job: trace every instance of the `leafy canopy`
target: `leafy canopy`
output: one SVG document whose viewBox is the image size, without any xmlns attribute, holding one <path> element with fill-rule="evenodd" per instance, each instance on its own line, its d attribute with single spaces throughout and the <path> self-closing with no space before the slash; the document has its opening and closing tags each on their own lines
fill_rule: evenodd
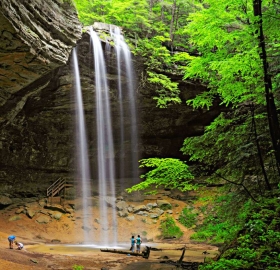
<svg viewBox="0 0 280 270">
<path fill-rule="evenodd" d="M 149 193 L 156 193 L 158 187 L 161 186 L 172 189 L 177 188 L 183 191 L 191 190 L 197 188 L 197 185 L 194 185 L 190 182 L 194 177 L 190 171 L 188 165 L 182 161 L 178 159 L 168 158 L 151 158 L 147 159 L 142 159 L 140 162 L 140 168 L 146 167 L 147 168 L 154 168 L 140 177 L 146 180 L 126 190 L 129 192 L 140 190 L 150 190 Z"/>
</svg>

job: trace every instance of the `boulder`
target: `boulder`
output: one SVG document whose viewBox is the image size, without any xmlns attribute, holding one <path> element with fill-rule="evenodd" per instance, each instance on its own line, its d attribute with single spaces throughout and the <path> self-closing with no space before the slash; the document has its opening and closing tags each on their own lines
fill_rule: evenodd
<svg viewBox="0 0 280 270">
<path fill-rule="evenodd" d="M 117 210 L 121 211 L 125 209 L 127 209 L 128 206 L 126 202 L 124 201 L 118 201 L 116 204 L 116 206 Z"/>
<path fill-rule="evenodd" d="M 126 220 L 131 221 L 132 221 L 136 218 L 133 216 L 128 216 L 127 215 Z"/>
<path fill-rule="evenodd" d="M 37 212 L 35 209 L 30 208 L 26 210 L 26 214 L 28 217 L 32 219 L 35 215 Z"/>
<path fill-rule="evenodd" d="M 172 205 L 166 200 L 157 200 L 157 204 L 159 208 L 163 210 L 167 210 L 172 208 Z"/>
<path fill-rule="evenodd" d="M 9 217 L 9 221 L 14 221 L 22 219 L 21 218 L 21 216 L 15 215 L 16 216 L 12 216 L 10 219 Z"/>
<path fill-rule="evenodd" d="M 45 205 L 44 208 L 52 211 L 57 211 L 62 213 L 66 213 L 66 211 L 64 207 L 62 205 L 58 204 L 54 204 L 52 205 Z"/>
<path fill-rule="evenodd" d="M 122 209 L 124 210 L 118 211 L 118 216 L 121 217 L 127 217 L 128 215 L 128 211 L 126 209 Z"/>
<path fill-rule="evenodd" d="M 0 196 L 0 205 L 7 206 L 5 205 L 10 205 L 14 202 L 8 197 L 4 196 Z"/>
<path fill-rule="evenodd" d="M 42 224 L 46 224 L 50 222 L 50 217 L 45 215 L 41 215 L 36 218 L 36 222 Z"/>
<path fill-rule="evenodd" d="M 135 213 L 138 215 L 144 216 L 148 216 L 148 213 L 144 211 L 140 211 Z"/>
<path fill-rule="evenodd" d="M 62 216 L 62 213 L 57 211 L 56 211 L 52 213 L 51 217 L 57 220 L 60 220 Z"/>
<path fill-rule="evenodd" d="M 19 214 L 24 213 L 25 215 L 26 211 L 23 207 L 19 208 L 14 212 L 17 214 Z"/>
<path fill-rule="evenodd" d="M 140 206 L 135 206 L 133 212 L 136 213 L 140 211 L 146 211 L 147 209 L 146 205 L 138 205 Z"/>
<path fill-rule="evenodd" d="M 157 203 L 148 203 L 146 206 L 148 210 L 150 210 L 157 207 L 158 206 Z"/>
</svg>

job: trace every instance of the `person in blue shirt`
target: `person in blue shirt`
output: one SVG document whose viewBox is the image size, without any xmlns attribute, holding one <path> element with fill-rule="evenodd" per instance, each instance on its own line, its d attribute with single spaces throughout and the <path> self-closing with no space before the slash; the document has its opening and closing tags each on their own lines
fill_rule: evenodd
<svg viewBox="0 0 280 270">
<path fill-rule="evenodd" d="M 131 246 L 130 251 L 134 252 L 135 246 L 135 240 L 134 236 L 132 236 L 131 241 Z"/>
<path fill-rule="evenodd" d="M 136 253 L 140 253 L 141 245 L 142 241 L 140 235 L 138 235 L 138 237 L 136 239 Z"/>
<path fill-rule="evenodd" d="M 16 238 L 14 235 L 10 235 L 8 238 L 9 244 L 9 248 L 12 249 L 13 249 L 13 245 Z"/>
</svg>

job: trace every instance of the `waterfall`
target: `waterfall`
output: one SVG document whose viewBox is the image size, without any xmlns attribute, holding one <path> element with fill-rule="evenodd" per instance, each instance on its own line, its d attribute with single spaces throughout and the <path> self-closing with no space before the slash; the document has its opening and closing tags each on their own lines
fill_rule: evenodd
<svg viewBox="0 0 280 270">
<path fill-rule="evenodd" d="M 94 119 L 96 119 L 96 136 L 97 156 L 97 169 L 99 205 L 98 213 L 92 213 L 92 195 L 87 136 L 79 69 L 76 49 L 73 50 L 73 57 L 75 81 L 74 83 L 75 89 L 76 129 L 76 137 L 77 179 L 80 179 L 82 195 L 83 219 L 84 238 L 90 243 L 98 244 L 101 246 L 117 246 L 118 241 L 117 236 L 118 231 L 116 207 L 116 175 L 115 171 L 116 155 L 114 147 L 113 132 L 111 113 L 110 94 L 107 79 L 106 63 L 100 38 L 94 30 L 90 27 L 90 45 L 93 51 L 94 81 L 92 86 L 95 103 Z M 118 151 L 120 179 L 122 181 L 127 171 L 131 177 L 130 182 L 130 186 L 138 180 L 138 141 L 137 118 L 135 98 L 135 79 L 130 51 L 121 34 L 120 29 L 114 26 L 110 36 L 114 38 L 117 73 L 117 88 L 118 94 L 119 110 L 114 117 L 116 132 L 119 133 Z M 99 230 L 94 234 L 93 215 L 99 224 Z M 105 45 L 107 54 L 112 55 L 112 50 L 108 42 Z"/>
<path fill-rule="evenodd" d="M 123 100 L 123 96 L 122 81 L 121 77 L 122 75 L 121 64 L 122 52 L 122 48 L 120 44 L 120 35 L 114 35 L 114 33 L 112 29 L 112 26 L 110 26 L 110 33 L 113 38 L 114 38 L 116 54 L 117 63 L 118 81 L 117 85 L 118 87 L 118 92 L 119 108 L 120 114 L 119 125 L 120 131 L 119 129 L 120 136 L 120 140 L 119 144 L 120 150 L 119 158 L 120 156 L 119 169 L 120 173 L 119 174 L 121 181 L 123 181 L 124 175 L 125 154 L 125 150 L 124 147 L 125 143 L 124 126 L 124 121 Z"/>
<path fill-rule="evenodd" d="M 108 231 L 110 231 L 109 222 L 111 222 L 111 230 L 110 245 L 116 245 L 117 241 L 117 222 L 115 206 L 115 168 L 114 159 L 115 157 L 113 141 L 112 122 L 111 117 L 110 100 L 109 91 L 107 83 L 107 75 L 104 57 L 100 39 L 96 33 L 90 27 L 90 36 L 94 54 L 95 85 L 96 115 L 96 120 L 97 124 L 96 128 L 97 132 L 98 166 L 99 199 L 99 210 L 100 224 L 104 232 L 100 232 L 100 244 L 106 246 L 109 244 L 109 235 Z M 111 214 L 108 213 L 108 200 L 112 207 L 110 208 Z"/>
<path fill-rule="evenodd" d="M 91 193 L 90 174 L 88 152 L 88 148 L 86 132 L 82 92 L 81 88 L 80 75 L 77 56 L 76 48 L 74 48 L 72 53 L 72 57 L 75 81 L 74 82 L 75 101 L 76 123 L 76 144 L 77 176 L 76 178 L 81 181 L 82 202 L 83 216 L 84 242 L 86 240 L 90 240 L 91 238 L 89 235 L 92 225 L 92 214 L 88 212 L 91 208 Z"/>
<path fill-rule="evenodd" d="M 130 126 L 130 132 L 129 136 L 130 144 L 130 155 L 129 159 L 131 160 L 132 168 L 131 167 L 132 173 L 131 171 L 134 185 L 138 179 L 138 138 L 137 117 L 137 113 L 135 100 L 135 96 L 136 90 L 134 86 L 136 85 L 135 80 L 134 68 L 132 62 L 130 49 L 126 43 L 122 34 L 119 27 L 114 27 L 114 29 L 110 28 L 111 35 L 114 40 L 117 59 L 118 83 L 120 114 L 120 138 L 121 142 L 120 151 L 121 152 L 120 157 L 121 161 L 120 166 L 120 177 L 122 178 L 124 174 L 124 162 L 125 150 L 123 147 L 126 137 L 124 133 L 124 118 L 123 101 L 125 97 L 124 94 L 128 95 L 130 112 L 129 110 Z M 126 84 L 123 88 L 122 81 L 122 70 L 121 65 L 124 61 L 125 69 Z M 127 89 L 126 93 L 122 90 Z"/>
</svg>

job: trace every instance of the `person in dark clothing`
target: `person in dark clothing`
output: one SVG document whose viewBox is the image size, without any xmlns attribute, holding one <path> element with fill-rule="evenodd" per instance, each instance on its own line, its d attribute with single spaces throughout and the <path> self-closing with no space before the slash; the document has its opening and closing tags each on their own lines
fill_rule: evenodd
<svg viewBox="0 0 280 270">
<path fill-rule="evenodd" d="M 130 251 L 134 252 L 135 248 L 135 240 L 134 236 L 132 236 L 131 241 L 131 246 Z"/>
</svg>

